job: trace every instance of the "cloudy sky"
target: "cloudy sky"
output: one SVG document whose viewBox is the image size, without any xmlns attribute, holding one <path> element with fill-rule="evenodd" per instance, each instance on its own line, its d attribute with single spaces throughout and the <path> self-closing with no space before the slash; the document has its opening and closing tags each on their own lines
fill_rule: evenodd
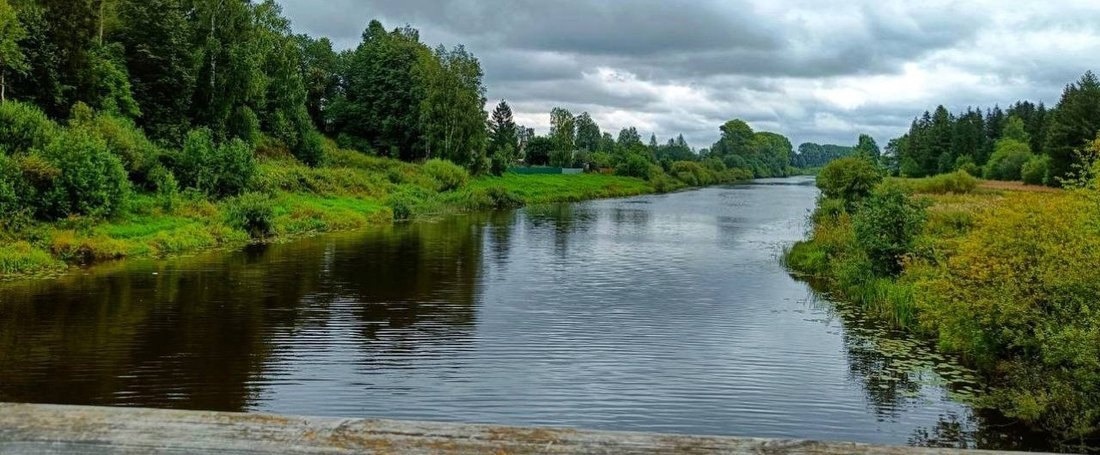
<svg viewBox="0 0 1100 455">
<path fill-rule="evenodd" d="M 655 132 L 662 141 L 681 132 L 698 149 L 716 141 L 720 123 L 741 117 L 756 129 L 786 133 L 795 144 L 808 141 L 851 144 L 860 133 L 872 134 L 882 145 L 905 130 L 914 116 L 941 103 L 954 110 L 975 106 L 1005 105 L 1022 98 L 1055 104 L 1063 87 L 1090 69 L 1100 70 L 1100 0 L 420 0 L 279 0 L 297 32 L 330 37 L 340 48 L 354 48 L 369 20 L 377 17 L 389 28 L 409 24 L 421 30 L 422 41 L 431 44 L 465 44 L 483 63 L 490 107 L 503 98 L 513 106 L 519 122 L 545 133 L 553 106 L 591 114 L 606 132 L 634 125 L 646 136 Z"/>
</svg>

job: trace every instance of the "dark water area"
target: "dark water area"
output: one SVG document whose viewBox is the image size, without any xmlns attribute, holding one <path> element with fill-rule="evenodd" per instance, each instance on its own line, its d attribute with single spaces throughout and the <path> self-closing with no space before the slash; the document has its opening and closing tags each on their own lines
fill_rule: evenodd
<svg viewBox="0 0 1100 455">
<path fill-rule="evenodd" d="M 971 373 L 927 344 L 878 327 L 852 310 L 842 310 L 787 273 L 779 259 L 785 247 L 802 238 L 817 192 L 809 178 L 797 178 L 677 193 L 451 217 L 444 220 L 164 261 L 134 261 L 99 267 L 54 280 L 0 285 L 0 401 L 146 407 L 574 427 L 593 429 L 815 439 L 960 447 L 1050 449 L 1040 437 L 1023 433 L 963 403 L 982 388 Z"/>
</svg>

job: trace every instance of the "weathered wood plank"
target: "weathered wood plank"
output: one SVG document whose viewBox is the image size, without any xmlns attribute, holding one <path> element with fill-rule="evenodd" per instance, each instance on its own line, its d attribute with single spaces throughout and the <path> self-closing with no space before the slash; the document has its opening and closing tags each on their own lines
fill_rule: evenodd
<svg viewBox="0 0 1100 455">
<path fill-rule="evenodd" d="M 377 420 L 292 417 L 274 415 L 18 404 L 0 404 L 0 454 L 51 454 L 70 453 L 93 454 L 400 454 L 621 454 L 802 454 L 806 455 L 865 454 L 921 455 L 965 453 L 951 450 L 876 446 L 842 443 L 585 431 L 565 429 L 531 428 Z"/>
</svg>

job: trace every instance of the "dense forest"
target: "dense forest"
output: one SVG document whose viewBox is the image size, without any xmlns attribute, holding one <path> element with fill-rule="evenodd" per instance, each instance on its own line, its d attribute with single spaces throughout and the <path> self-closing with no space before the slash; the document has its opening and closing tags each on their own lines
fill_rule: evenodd
<svg viewBox="0 0 1100 455">
<path fill-rule="evenodd" d="M 408 26 L 391 29 L 371 20 L 356 48 L 339 52 L 328 39 L 295 34 L 276 1 L 212 0 L 0 0 L 0 177 L 0 208 L 46 220 L 78 216 L 109 216 L 123 210 L 131 193 L 196 193 L 215 199 L 234 197 L 254 189 L 257 161 L 288 160 L 314 167 L 330 162 L 325 152 L 335 147 L 407 162 L 446 159 L 473 175 L 500 175 L 517 164 L 579 167 L 649 180 L 662 189 L 789 174 L 794 154 L 789 140 L 779 134 L 755 131 L 738 119 L 721 126 L 721 139 L 708 150 L 697 152 L 680 136 L 660 144 L 654 134 L 646 144 L 636 128 L 624 128 L 615 136 L 603 131 L 590 115 L 559 108 L 550 112 L 551 130 L 544 136 L 515 123 L 510 106 L 502 100 L 491 113 L 486 112 L 486 93 L 480 61 L 463 46 L 433 48 L 421 42 L 418 30 Z"/>
<path fill-rule="evenodd" d="M 887 147 L 887 154 L 897 159 L 893 171 L 901 176 L 920 177 L 963 170 L 975 176 L 998 180 L 1023 181 L 1030 184 L 1062 185 L 1065 180 L 1074 178 L 1077 171 L 1088 167 L 1093 158 L 1081 154 L 1100 129 L 1100 82 L 1092 72 L 1088 72 L 1078 81 L 1067 86 L 1058 104 L 1053 108 L 1027 101 L 1019 101 L 1004 110 L 997 106 L 988 109 L 970 108 L 954 114 L 942 105 L 914 120 L 908 133 L 891 141 Z"/>
</svg>

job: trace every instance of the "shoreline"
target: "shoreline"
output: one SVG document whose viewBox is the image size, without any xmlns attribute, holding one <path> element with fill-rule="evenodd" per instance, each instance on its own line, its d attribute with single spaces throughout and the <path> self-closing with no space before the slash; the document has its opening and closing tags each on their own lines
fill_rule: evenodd
<svg viewBox="0 0 1100 455">
<path fill-rule="evenodd" d="M 596 174 L 539 176 L 508 174 L 501 177 L 473 178 L 466 187 L 454 191 L 422 193 L 410 201 L 389 197 L 291 192 L 277 192 L 269 197 L 274 206 L 275 234 L 252 238 L 244 231 L 227 225 L 224 218 L 234 201 L 187 200 L 170 213 L 156 212 L 103 221 L 73 220 L 39 224 L 30 229 L 35 234 L 4 232 L 0 235 L 10 238 L 32 237 L 6 242 L 0 246 L 0 265 L 0 283 L 56 279 L 79 270 L 129 260 L 144 259 L 163 260 L 217 251 L 229 251 L 253 245 L 286 243 L 328 234 L 353 232 L 405 223 L 428 222 L 442 217 L 485 210 L 511 209 L 525 206 L 620 198 L 696 189 L 704 186 L 681 186 L 670 191 L 659 191 L 652 183 L 640 179 Z M 411 214 L 403 219 L 395 218 L 395 211 L 408 204 Z M 23 269 L 8 271 L 13 264 Z M 31 242 L 36 235 L 40 238 L 36 244 Z M 500 192 L 503 196 L 485 194 Z M 752 180 L 728 183 L 746 183 Z"/>
</svg>

